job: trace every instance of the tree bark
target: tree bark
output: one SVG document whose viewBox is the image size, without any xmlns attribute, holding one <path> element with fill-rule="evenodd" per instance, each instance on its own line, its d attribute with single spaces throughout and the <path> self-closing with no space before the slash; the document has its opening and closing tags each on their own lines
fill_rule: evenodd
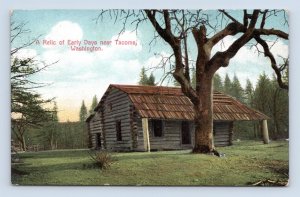
<svg viewBox="0 0 300 197">
<path fill-rule="evenodd" d="M 14 128 L 12 128 L 13 133 L 14 132 L 17 139 L 21 147 L 22 152 L 23 151 L 26 151 L 26 144 L 24 135 L 25 129 L 24 131 L 23 125 L 18 125 Z"/>
<path fill-rule="evenodd" d="M 22 151 L 26 151 L 26 145 L 25 138 L 26 137 L 22 136 L 22 140 L 20 141 L 21 143 L 21 147 Z"/>
<path fill-rule="evenodd" d="M 202 78 L 201 76 L 201 81 L 199 84 L 199 94 L 198 92 L 199 99 L 199 103 L 195 105 L 194 104 L 195 118 L 195 145 L 193 151 L 195 153 L 210 153 L 215 151 L 215 149 L 213 139 L 213 120 L 212 103 L 213 99 L 212 82 L 212 77 L 210 76 L 203 76 Z"/>
</svg>

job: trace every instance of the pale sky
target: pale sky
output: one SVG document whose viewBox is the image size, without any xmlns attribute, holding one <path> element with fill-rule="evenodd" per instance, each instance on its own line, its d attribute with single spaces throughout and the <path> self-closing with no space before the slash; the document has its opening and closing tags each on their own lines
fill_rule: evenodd
<svg viewBox="0 0 300 197">
<path fill-rule="evenodd" d="M 13 48 L 26 41 L 31 38 L 34 38 L 40 35 L 40 44 L 35 44 L 21 51 L 17 54 L 19 58 L 23 58 L 35 56 L 37 60 L 49 63 L 59 61 L 59 62 L 34 76 L 32 79 L 38 82 L 46 82 L 51 85 L 37 90 L 42 94 L 44 98 L 51 98 L 55 96 L 59 111 L 59 121 L 77 121 L 79 118 L 79 108 L 83 99 L 89 109 L 93 96 L 97 95 L 99 101 L 109 84 L 136 84 L 139 79 L 139 74 L 142 67 L 149 68 L 157 65 L 161 61 L 159 54 L 166 56 L 171 53 L 170 47 L 162 41 L 158 41 L 155 45 L 152 45 L 150 50 L 149 43 L 153 37 L 154 31 L 150 23 L 143 23 L 137 31 L 132 31 L 134 27 L 129 27 L 119 38 L 119 40 L 128 41 L 135 41 L 137 45 L 116 45 L 115 42 L 122 27 L 122 23 L 117 21 L 116 23 L 107 16 L 103 22 L 96 23 L 94 19 L 100 14 L 98 10 L 17 10 L 13 12 L 11 20 L 15 22 L 26 22 L 26 28 L 30 29 L 31 33 L 22 35 L 14 44 Z M 261 55 L 259 57 L 254 48 L 243 47 L 231 61 L 229 67 L 220 69 L 218 72 L 223 78 L 227 72 L 231 79 L 235 73 L 244 87 L 247 77 L 255 84 L 259 75 L 264 72 L 271 77 L 273 72 L 267 59 Z M 77 41 L 81 41 L 81 47 L 85 40 L 94 41 L 112 41 L 111 46 L 101 46 L 102 51 L 93 52 L 81 51 L 72 51 L 67 43 L 68 40 Z M 271 49 L 279 61 L 281 59 L 277 56 L 288 57 L 288 42 L 279 39 Z M 213 52 L 220 50 L 225 50 L 237 37 L 227 37 L 223 42 L 214 47 Z M 277 18 L 266 24 L 287 31 L 288 27 L 283 25 L 282 21 Z M 153 72 L 157 80 L 161 78 L 163 70 L 149 70 L 148 73 Z M 56 41 L 56 45 L 44 45 L 43 40 L 51 40 Z M 193 40 L 189 38 L 190 46 L 189 50 L 194 50 Z M 64 45 L 58 45 L 61 40 L 64 40 Z M 270 45 L 275 38 L 269 38 Z M 239 11 L 232 13 L 239 16 Z M 207 11 L 211 14 L 215 14 L 214 11 Z"/>
</svg>

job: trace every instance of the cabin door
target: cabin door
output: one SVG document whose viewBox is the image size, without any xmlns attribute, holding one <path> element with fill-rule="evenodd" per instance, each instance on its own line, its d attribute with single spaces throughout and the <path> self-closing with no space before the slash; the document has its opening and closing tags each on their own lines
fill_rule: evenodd
<svg viewBox="0 0 300 197">
<path fill-rule="evenodd" d="M 191 138 L 190 127 L 189 122 L 185 121 L 182 121 L 181 128 L 181 132 L 182 144 L 191 144 Z"/>
<path fill-rule="evenodd" d="M 101 133 L 96 133 L 96 149 L 101 149 Z"/>
</svg>

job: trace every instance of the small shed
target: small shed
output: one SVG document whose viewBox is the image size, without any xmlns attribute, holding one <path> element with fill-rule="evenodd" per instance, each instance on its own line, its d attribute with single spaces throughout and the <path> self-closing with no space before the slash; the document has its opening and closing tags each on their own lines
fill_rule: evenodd
<svg viewBox="0 0 300 197">
<path fill-rule="evenodd" d="M 162 150 L 189 149 L 193 147 L 195 130 L 193 121 L 194 117 L 193 106 L 189 99 L 182 93 L 181 88 L 174 87 L 152 86 L 122 85 L 111 84 L 106 91 L 95 109 L 95 113 L 86 119 L 89 134 L 90 148 L 97 149 L 106 149 L 116 151 L 139 151 Z M 266 127 L 266 121 L 269 117 L 264 114 L 243 104 L 237 100 L 229 96 L 219 92 L 214 92 L 213 99 L 213 117 L 214 121 L 213 126 L 215 146 L 225 146 L 232 145 L 233 127 L 234 121 L 242 121 L 259 120 L 263 122 L 263 127 Z"/>
</svg>

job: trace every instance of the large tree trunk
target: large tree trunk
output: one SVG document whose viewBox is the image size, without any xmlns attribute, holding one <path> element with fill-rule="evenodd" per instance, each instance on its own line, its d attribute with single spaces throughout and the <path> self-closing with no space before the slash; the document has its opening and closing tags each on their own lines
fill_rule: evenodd
<svg viewBox="0 0 300 197">
<path fill-rule="evenodd" d="M 196 105 L 194 105 L 195 117 L 195 143 L 193 151 L 195 153 L 210 153 L 216 151 L 214 150 L 213 133 L 213 98 L 212 81 L 212 77 L 201 77 L 201 81 L 202 80 L 199 84 L 200 86 L 198 92 L 199 101 L 201 101 Z"/>
<path fill-rule="evenodd" d="M 25 138 L 23 135 L 21 141 L 20 139 L 21 147 L 22 151 L 26 151 L 26 143 Z"/>
<path fill-rule="evenodd" d="M 24 134 L 25 131 L 23 127 L 21 126 L 17 126 L 14 128 L 12 128 L 13 133 L 14 132 L 17 139 L 19 143 L 20 147 L 22 151 L 26 151 L 26 144 Z"/>
</svg>

